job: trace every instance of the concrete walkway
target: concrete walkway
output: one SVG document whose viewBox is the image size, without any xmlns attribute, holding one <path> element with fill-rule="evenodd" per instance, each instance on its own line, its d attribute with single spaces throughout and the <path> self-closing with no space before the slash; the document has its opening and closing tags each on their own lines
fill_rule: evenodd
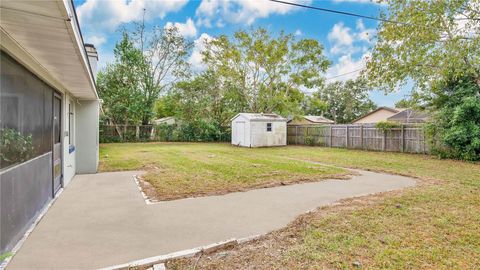
<svg viewBox="0 0 480 270">
<path fill-rule="evenodd" d="M 74 179 L 40 222 L 6 269 L 91 269 L 109 266 L 213 243 L 231 238 L 241 238 L 265 233 L 285 226 L 297 216 L 309 210 L 346 198 L 403 188 L 415 185 L 415 181 L 410 178 L 370 172 L 358 171 L 362 174 L 349 180 L 332 180 L 255 190 L 224 195 L 171 201 L 150 205 L 146 204 L 132 177 L 136 172 L 101 173 L 93 175 L 78 175 Z"/>
</svg>

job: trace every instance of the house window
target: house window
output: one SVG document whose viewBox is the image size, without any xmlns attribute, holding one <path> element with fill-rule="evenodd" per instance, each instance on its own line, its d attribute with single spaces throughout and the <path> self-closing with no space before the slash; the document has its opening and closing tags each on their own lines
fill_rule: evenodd
<svg viewBox="0 0 480 270">
<path fill-rule="evenodd" d="M 272 123 L 267 123 L 267 132 L 271 132 L 272 130 Z"/>
</svg>

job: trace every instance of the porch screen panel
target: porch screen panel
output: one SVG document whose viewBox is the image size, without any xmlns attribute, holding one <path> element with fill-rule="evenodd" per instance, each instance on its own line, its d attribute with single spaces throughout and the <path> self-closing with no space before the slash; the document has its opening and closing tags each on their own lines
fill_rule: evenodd
<svg viewBox="0 0 480 270">
<path fill-rule="evenodd" d="M 1 74 L 0 103 L 0 170 L 29 160 L 46 153 L 52 151 L 52 109 L 53 89 L 25 68 L 4 52 L 0 51 Z"/>
</svg>

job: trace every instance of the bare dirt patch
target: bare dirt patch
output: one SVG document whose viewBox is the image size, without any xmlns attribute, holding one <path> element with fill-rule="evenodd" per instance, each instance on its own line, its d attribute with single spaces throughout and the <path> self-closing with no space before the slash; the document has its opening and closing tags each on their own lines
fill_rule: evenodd
<svg viewBox="0 0 480 270">
<path fill-rule="evenodd" d="M 141 175 L 137 176 L 138 183 L 142 191 L 151 202 L 155 202 L 175 200 L 179 199 L 200 197 L 220 195 L 236 192 L 243 192 L 256 189 L 268 188 L 312 182 L 316 182 L 328 179 L 347 180 L 351 179 L 351 177 L 359 174 L 354 172 L 344 173 L 325 176 L 318 176 L 314 178 L 302 178 L 289 180 L 264 182 L 247 186 L 234 186 L 218 187 L 207 191 L 188 193 L 178 193 L 180 194 L 159 192 L 154 186 Z"/>
<path fill-rule="evenodd" d="M 285 228 L 269 233 L 256 239 L 239 244 L 233 247 L 222 249 L 209 254 L 200 254 L 194 257 L 173 260 L 166 263 L 167 269 L 275 269 L 291 269 L 308 268 L 309 264 L 299 265 L 297 261 L 289 261 L 288 255 L 291 251 L 291 247 L 299 244 L 302 240 L 304 231 L 314 222 L 332 214 L 345 213 L 350 212 L 375 205 L 382 201 L 388 197 L 400 196 L 404 191 L 394 191 L 381 193 L 374 195 L 352 198 L 343 200 L 333 205 L 321 207 L 311 212 L 298 217 Z M 326 269 L 330 269 L 333 267 L 327 263 L 315 266 Z"/>
</svg>

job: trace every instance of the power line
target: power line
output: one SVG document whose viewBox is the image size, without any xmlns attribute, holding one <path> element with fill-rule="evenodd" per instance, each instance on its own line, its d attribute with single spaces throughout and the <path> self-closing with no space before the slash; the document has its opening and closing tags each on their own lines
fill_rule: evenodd
<svg viewBox="0 0 480 270">
<path fill-rule="evenodd" d="M 377 17 L 370 16 L 359 14 L 348 12 L 318 7 L 306 5 L 295 3 L 285 1 L 277 0 L 269 0 L 269 1 L 278 3 L 288 5 L 299 7 L 327 12 L 344 15 L 349 16 L 357 17 L 366 19 L 379 21 L 397 24 L 402 24 L 407 25 L 408 23 L 390 20 Z"/>
<path fill-rule="evenodd" d="M 339 77 L 351 74 L 357 72 L 361 71 L 361 70 L 365 69 L 365 67 L 361 67 L 363 68 L 358 69 L 348 72 L 341 74 L 331 77 L 325 79 L 325 80 L 329 80 Z"/>
</svg>

